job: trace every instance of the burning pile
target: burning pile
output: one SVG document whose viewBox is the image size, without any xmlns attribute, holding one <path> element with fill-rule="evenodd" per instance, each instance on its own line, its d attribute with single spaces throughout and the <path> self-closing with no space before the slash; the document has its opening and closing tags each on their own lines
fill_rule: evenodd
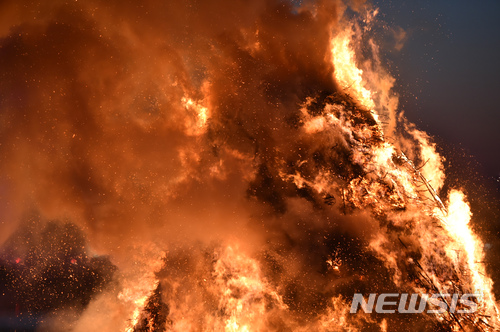
<svg viewBox="0 0 500 332">
<path fill-rule="evenodd" d="M 499 323 L 492 282 L 484 269 L 482 243 L 469 226 L 472 213 L 461 190 L 449 190 L 445 203 L 438 197 L 445 180 L 442 160 L 428 136 L 396 114 L 397 97 L 391 90 L 395 80 L 381 68 L 376 46 L 369 33 L 377 12 L 358 5 L 351 8 L 334 1 L 320 1 L 296 7 L 281 1 L 234 1 L 224 6 L 199 2 L 127 4 L 92 1 L 85 4 L 57 4 L 47 7 L 9 8 L 20 16 L 2 42 L 2 108 L 6 110 L 1 120 L 2 185 L 9 198 L 3 217 L 22 221 L 27 211 L 37 210 L 42 217 L 26 222 L 3 244 L 3 275 L 10 276 L 19 271 L 15 260 L 30 261 L 30 268 L 4 282 L 17 316 L 40 314 L 34 325 L 55 331 L 326 331 L 420 329 L 448 331 L 463 330 L 493 331 Z M 457 314 L 449 310 L 415 315 L 349 312 L 354 293 L 401 293 L 440 294 L 444 302 L 447 294 L 478 294 L 475 312 Z M 67 226 L 66 233 L 37 242 L 38 225 L 68 219 L 82 228 Z M 29 291 L 18 291 L 48 276 L 56 278 L 48 295 L 38 299 Z M 58 298 L 58 291 L 73 293 L 82 292 L 54 305 L 26 305 Z M 76 277 L 70 264 L 81 264 L 85 274 Z M 345 19 L 351 11 L 362 21 Z M 88 238 L 89 248 L 85 248 L 82 233 Z M 35 251 L 44 268 L 33 259 Z M 27 17 L 38 11 L 34 21 Z"/>
</svg>

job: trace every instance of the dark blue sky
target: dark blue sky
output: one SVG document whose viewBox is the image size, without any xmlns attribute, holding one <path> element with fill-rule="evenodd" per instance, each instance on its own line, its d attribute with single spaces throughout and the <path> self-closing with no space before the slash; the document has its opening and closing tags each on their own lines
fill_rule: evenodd
<svg viewBox="0 0 500 332">
<path fill-rule="evenodd" d="M 499 178 L 500 174 L 500 155 L 498 146 L 500 142 L 500 33 L 500 0 L 466 1 L 462 0 L 454 1 L 445 0 L 421 1 L 387 1 L 381 0 L 372 2 L 380 9 L 380 16 L 390 28 L 402 27 L 407 33 L 407 39 L 401 51 L 384 50 L 391 61 L 390 69 L 397 79 L 398 90 L 401 95 L 401 106 L 410 120 L 434 136 L 445 145 L 458 146 L 460 150 L 472 155 L 481 165 L 480 169 L 486 176 Z"/>
</svg>

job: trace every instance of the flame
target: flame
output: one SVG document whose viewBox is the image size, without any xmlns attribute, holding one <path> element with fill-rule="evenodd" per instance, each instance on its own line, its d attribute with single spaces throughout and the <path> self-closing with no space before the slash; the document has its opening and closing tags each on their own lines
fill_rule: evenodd
<svg viewBox="0 0 500 332">
<path fill-rule="evenodd" d="M 381 197 L 386 196 L 396 206 L 405 207 L 410 200 L 417 206 L 421 206 L 430 218 L 442 220 L 446 233 L 442 234 L 427 223 L 421 221 L 413 233 L 419 240 L 425 256 L 419 264 L 428 274 L 429 280 L 443 290 L 448 289 L 442 277 L 436 274 L 435 264 L 436 260 L 444 267 L 447 263 L 433 253 L 436 247 L 435 241 L 442 241 L 449 259 L 455 262 L 464 283 L 472 287 L 467 291 L 483 294 L 480 305 L 483 309 L 483 313 L 491 317 L 493 323 L 498 322 L 499 316 L 492 290 L 492 280 L 488 277 L 483 264 L 484 258 L 483 243 L 470 227 L 471 211 L 462 191 L 452 190 L 449 195 L 449 199 L 446 208 L 437 194 L 444 184 L 445 177 L 442 157 L 437 153 L 435 144 L 430 142 L 429 136 L 412 125 L 404 125 L 417 143 L 419 152 L 418 157 L 423 163 L 418 169 L 403 153 L 398 152 L 393 144 L 386 142 L 375 146 L 369 151 L 361 147 L 354 150 L 353 158 L 368 171 L 387 178 L 399 188 L 403 188 L 405 192 L 397 191 L 387 196 L 387 190 L 380 183 L 355 179 L 349 185 L 351 202 L 360 207 L 369 204 L 382 205 L 380 209 L 374 210 L 384 214 L 387 209 L 382 203 Z M 383 108 L 393 110 L 397 105 L 397 100 L 387 92 L 392 88 L 393 79 L 384 72 L 374 70 L 365 72 L 357 66 L 353 43 L 356 34 L 350 24 L 345 29 L 337 33 L 332 39 L 331 46 L 336 80 L 344 91 L 373 113 Z M 396 255 L 388 249 L 390 241 L 388 236 L 381 233 L 369 244 L 386 262 L 387 266 L 395 271 L 399 270 Z M 314 134 L 325 130 L 327 123 L 324 118 L 317 117 L 306 120 L 304 126 L 307 133 Z M 339 126 L 353 138 L 354 132 L 360 138 L 360 128 L 354 128 L 351 123 L 340 121 Z M 403 168 L 392 161 L 395 156 L 404 159 L 409 167 Z M 377 91 L 371 91 L 365 77 L 369 77 L 375 84 Z M 374 101 L 375 95 L 384 96 L 382 106 Z M 401 281 L 402 276 L 396 272 L 394 281 Z M 293 177 L 301 183 L 306 182 L 297 175 Z M 385 321 L 381 326 L 382 331 L 388 329 Z M 420 185 L 425 185 L 427 190 L 419 190 Z M 436 233 L 432 236 L 427 235 L 430 230 Z M 371 41 L 372 48 L 377 49 L 376 45 Z M 376 13 L 368 16 L 374 19 Z"/>
<path fill-rule="evenodd" d="M 327 310 L 326 313 L 319 317 L 317 324 L 313 328 L 309 327 L 309 329 L 304 329 L 304 332 L 313 330 L 318 332 L 341 331 L 362 331 L 364 324 L 368 323 L 372 324 L 376 322 L 368 316 L 370 315 L 363 314 L 357 315 L 353 320 L 349 313 L 350 305 L 345 299 L 340 296 L 336 296 L 331 299 L 330 305 Z"/>
<path fill-rule="evenodd" d="M 212 253 L 213 257 L 212 266 L 202 266 L 198 263 L 192 272 L 198 280 L 190 291 L 186 293 L 185 288 L 185 281 L 192 284 L 193 280 L 183 280 L 173 276 L 164 280 L 167 289 L 172 289 L 165 296 L 169 305 L 170 316 L 172 320 L 171 331 L 200 330 L 211 330 L 232 332 L 255 331 L 261 330 L 265 327 L 266 319 L 273 314 L 269 312 L 270 305 L 278 310 L 286 308 L 279 291 L 272 286 L 264 277 L 258 262 L 244 253 L 237 245 L 233 244 L 216 250 Z M 213 313 L 214 308 L 218 314 Z M 169 269 L 168 265 L 164 268 Z"/>
<path fill-rule="evenodd" d="M 470 277 L 474 288 L 469 291 L 475 294 L 481 294 L 483 301 L 481 304 L 485 306 L 488 314 L 498 316 L 498 310 L 492 293 L 493 283 L 491 279 L 487 275 L 484 265 L 484 244 L 472 230 L 470 224 L 472 214 L 463 192 L 456 190 L 452 190 L 449 195 L 447 208 L 448 213 L 444 215 L 444 226 L 452 240 L 446 243 L 446 253 L 454 261 L 464 259 L 467 269 L 461 273 L 462 275 L 470 273 Z M 443 212 L 440 210 L 435 210 L 436 215 Z M 458 257 L 461 255 L 466 257 Z"/>
<path fill-rule="evenodd" d="M 244 255 L 236 248 L 229 246 L 225 250 L 220 258 L 215 265 L 213 274 L 216 279 L 216 282 L 222 290 L 223 295 L 219 304 L 219 308 L 224 308 L 224 311 L 229 313 L 230 317 L 226 319 L 225 331 L 230 332 L 240 332 L 260 330 L 259 325 L 259 321 L 267 312 L 266 308 L 267 304 L 264 298 L 266 295 L 271 297 L 280 308 L 285 308 L 281 297 L 263 277 L 258 262 Z"/>
<path fill-rule="evenodd" d="M 455 190 L 451 191 L 446 208 L 437 195 L 445 180 L 443 161 L 427 134 L 412 127 L 406 127 L 418 146 L 417 158 L 424 164 L 418 167 L 393 143 L 388 142 L 378 119 L 377 111 L 393 109 L 397 104 L 390 92 L 393 80 L 384 72 L 362 70 L 356 63 L 353 41 L 356 36 L 352 27 L 349 25 L 332 38 L 331 43 L 335 79 L 342 89 L 374 117 L 375 124 L 362 123 L 344 115 L 345 106 L 333 103 L 326 103 L 323 114 L 313 115 L 307 110 L 316 100 L 308 98 L 301 108 L 302 124 L 301 133 L 304 137 L 327 136 L 337 132 L 343 135 L 343 144 L 352 148 L 351 160 L 371 176 L 351 178 L 342 188 L 333 178 L 335 174 L 323 169 L 312 177 L 297 171 L 291 175 L 282 169 L 279 174 L 283 181 L 292 183 L 298 188 L 310 188 L 319 194 L 326 194 L 332 197 L 341 193 L 344 203 L 363 210 L 370 209 L 375 216 L 390 219 L 394 226 L 404 228 L 422 251 L 420 260 L 409 257 L 406 262 L 419 270 L 426 285 L 412 285 L 415 291 L 426 292 L 437 289 L 444 293 L 451 291 L 453 275 L 459 270 L 462 284 L 471 287 L 470 291 L 483 293 L 480 305 L 482 314 L 490 314 L 494 323 L 498 315 L 492 291 L 492 281 L 486 274 L 483 264 L 482 242 L 470 227 L 471 212 L 463 193 Z M 259 331 L 265 327 L 265 320 L 270 314 L 269 301 L 273 303 L 276 312 L 285 312 L 290 309 L 284 302 L 280 290 L 266 279 L 258 261 L 246 255 L 234 244 L 217 251 L 210 275 L 202 274 L 203 282 L 201 287 L 218 299 L 217 310 L 223 314 L 216 316 L 205 307 L 192 308 L 193 313 L 188 314 L 189 302 L 206 300 L 172 295 L 169 304 L 173 331 L 217 329 L 229 332 Z M 297 331 L 305 330 L 329 331 L 333 325 L 345 330 L 360 330 L 364 324 L 374 324 L 384 332 L 389 328 L 386 320 L 378 321 L 366 315 L 349 318 L 346 299 L 335 295 L 325 312 L 301 327 L 295 322 L 288 322 L 290 328 Z M 401 262 L 394 243 L 394 233 L 388 228 L 381 228 L 368 245 L 373 252 L 394 273 L 393 282 L 401 287 L 405 282 L 400 267 Z M 187 110 L 196 113 L 196 121 L 186 122 L 187 131 L 193 135 L 203 135 L 209 119 L 208 109 L 192 99 L 184 97 L 181 101 Z M 152 290 L 158 285 L 158 280 L 147 278 L 141 291 L 134 291 L 135 296 L 126 296 L 135 306 L 130 325 L 134 327 L 138 322 L 140 311 Z M 341 276 L 344 262 L 335 255 L 325 261 L 332 271 Z M 371 91 L 365 76 L 378 84 L 378 91 Z M 176 293 L 183 283 L 169 281 Z M 444 231 L 434 228 L 437 221 L 443 221 Z M 439 245 L 445 246 L 446 258 L 440 255 Z M 203 316 L 199 324 L 192 323 L 198 313 Z M 438 320 L 449 319 L 450 324 L 454 324 L 450 317 L 439 316 Z M 299 160 L 298 165 L 306 165 L 309 160 Z M 464 253 L 457 260 L 457 250 Z M 450 267 L 449 261 L 456 263 Z"/>
<path fill-rule="evenodd" d="M 190 98 L 183 97 L 181 101 L 186 110 L 195 114 L 195 119 L 191 116 L 187 116 L 185 124 L 188 135 L 201 135 L 205 131 L 207 123 L 209 117 L 209 113 L 208 108 L 204 107 L 201 103 L 197 102 Z"/>
<path fill-rule="evenodd" d="M 352 41 L 355 34 L 353 29 L 349 26 L 349 27 L 337 33 L 331 42 L 331 49 L 335 71 L 334 75 L 341 88 L 360 102 L 360 104 L 373 112 L 375 104 L 372 98 L 372 92 L 366 88 L 365 82 L 363 79 L 363 70 L 358 68 L 355 59 L 355 53 L 352 46 L 353 41 Z"/>
<path fill-rule="evenodd" d="M 409 131 L 413 136 L 419 143 L 420 150 L 420 158 L 423 162 L 421 169 L 422 175 L 427 179 L 434 189 L 438 192 L 442 187 L 444 183 L 445 177 L 444 168 L 443 164 L 444 158 L 440 156 L 437 152 L 435 143 L 431 143 L 429 136 L 425 133 L 421 131 L 414 128 L 411 128 Z"/>
<path fill-rule="evenodd" d="M 125 329 L 125 332 L 134 332 L 134 329 L 138 323 L 142 311 L 148 299 L 153 291 L 158 285 L 159 281 L 156 277 L 156 272 L 162 267 L 165 252 L 153 246 L 147 246 L 143 247 L 135 248 L 132 260 L 133 264 L 131 269 L 128 270 L 128 274 L 123 276 L 122 283 L 122 289 L 116 297 L 122 304 L 128 308 L 132 308 L 132 312 L 128 321 L 128 325 Z"/>
</svg>

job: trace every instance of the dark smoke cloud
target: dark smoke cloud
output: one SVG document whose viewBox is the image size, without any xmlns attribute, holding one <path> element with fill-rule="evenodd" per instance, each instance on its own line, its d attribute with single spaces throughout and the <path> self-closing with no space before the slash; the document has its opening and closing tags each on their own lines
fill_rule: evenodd
<svg viewBox="0 0 500 332">
<path fill-rule="evenodd" d="M 103 291 L 110 282 L 116 268 L 107 257 L 91 255 L 87 252 L 85 236 L 80 229 L 69 223 L 48 222 L 40 229 L 41 220 L 39 216 L 32 214 L 23 220 L 22 224 L 3 246 L 0 255 L 0 279 L 1 299 L 0 314 L 2 318 L 0 326 L 3 330 L 30 330 L 35 328 L 40 322 L 49 320 L 60 315 L 62 309 L 68 313 L 68 319 L 77 320 L 78 314 L 83 311 L 94 296 Z"/>
</svg>

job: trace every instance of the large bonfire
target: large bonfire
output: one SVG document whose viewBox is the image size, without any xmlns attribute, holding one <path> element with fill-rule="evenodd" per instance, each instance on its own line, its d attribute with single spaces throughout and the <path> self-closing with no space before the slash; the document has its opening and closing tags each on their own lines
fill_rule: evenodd
<svg viewBox="0 0 500 332">
<path fill-rule="evenodd" d="M 360 3 L 353 8 L 334 1 L 307 2 L 298 7 L 281 1 L 266 1 L 207 4 L 202 2 L 126 4 L 92 1 L 9 8 L 18 14 L 2 43 L 2 116 L 1 121 L 2 183 L 10 198 L 4 215 L 20 225 L 4 232 L 2 278 L 6 308 L 14 307 L 10 321 L 53 331 L 389 331 L 402 330 L 441 331 L 494 331 L 499 325 L 492 281 L 485 270 L 483 243 L 470 227 L 472 214 L 463 191 L 453 188 L 440 195 L 446 177 L 441 159 L 428 135 L 397 114 L 398 98 L 392 90 L 395 80 L 381 67 L 377 47 L 370 30 L 378 12 Z M 442 312 L 413 314 L 349 313 L 354 293 L 441 294 L 443 301 L 451 301 L 447 294 L 476 294 L 477 311 L 469 313 Z"/>
</svg>

